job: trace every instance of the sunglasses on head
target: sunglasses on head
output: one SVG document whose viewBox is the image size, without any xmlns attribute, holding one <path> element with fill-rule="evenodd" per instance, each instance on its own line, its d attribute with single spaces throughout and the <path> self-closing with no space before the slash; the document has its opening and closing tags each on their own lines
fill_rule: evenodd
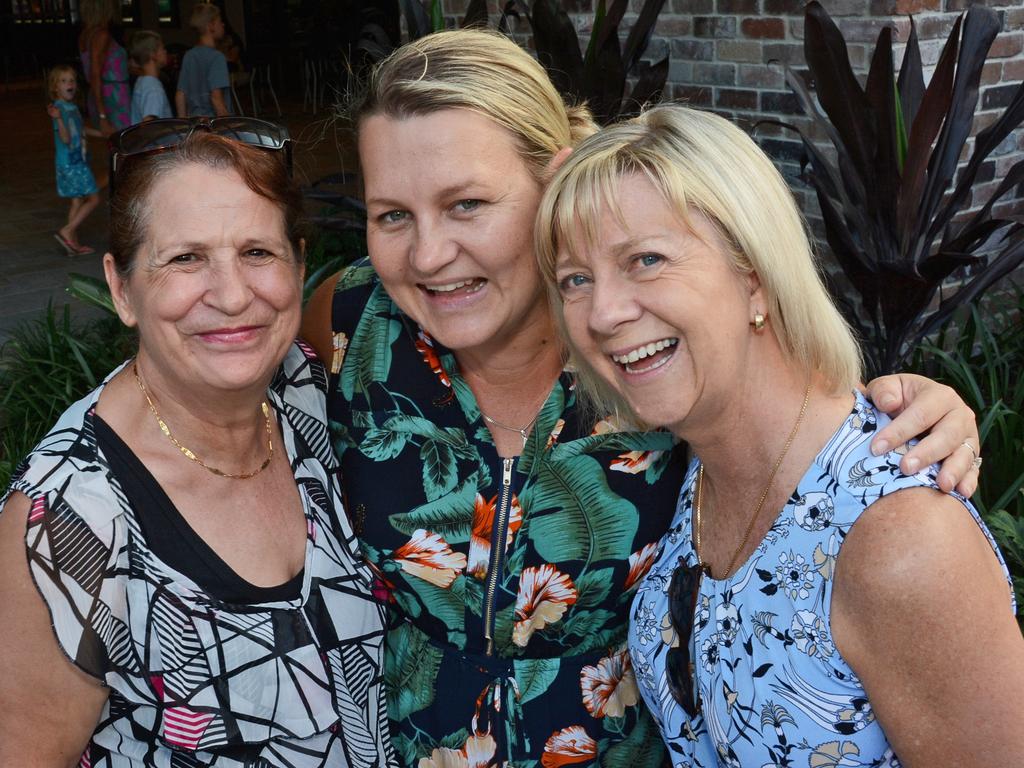
<svg viewBox="0 0 1024 768">
<path fill-rule="evenodd" d="M 679 564 L 673 572 L 668 591 L 670 620 L 677 637 L 677 645 L 668 649 L 666 656 L 667 681 L 671 695 L 691 719 L 701 713 L 701 704 L 695 681 L 695 666 L 691 653 L 691 641 L 693 633 L 695 614 L 702 576 L 709 571 L 707 566 L 699 562 L 693 565 Z"/>
<path fill-rule="evenodd" d="M 292 168 L 292 143 L 286 127 L 255 118 L 229 116 L 214 118 L 202 117 L 157 119 L 131 126 L 113 135 L 109 140 L 111 194 L 113 194 L 117 177 L 129 160 L 173 150 L 196 131 L 204 131 L 228 138 L 250 146 L 269 151 L 284 150 L 286 166 L 290 175 Z"/>
</svg>

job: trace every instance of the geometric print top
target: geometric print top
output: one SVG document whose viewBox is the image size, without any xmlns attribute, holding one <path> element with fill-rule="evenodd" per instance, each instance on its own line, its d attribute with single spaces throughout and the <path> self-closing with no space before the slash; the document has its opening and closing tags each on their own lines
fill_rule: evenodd
<svg viewBox="0 0 1024 768">
<path fill-rule="evenodd" d="M 672 518 L 687 462 L 669 432 L 625 432 L 577 407 L 574 375 L 565 371 L 553 385 L 519 457 L 502 460 L 453 352 L 431 337 L 393 303 L 369 264 L 359 261 L 341 274 L 333 301 L 334 350 L 328 410 L 334 444 L 342 468 L 345 502 L 364 552 L 375 573 L 375 592 L 389 607 L 390 629 L 386 644 L 385 677 L 394 746 L 402 765 L 418 768 L 513 765 L 522 768 L 582 765 L 610 768 L 661 768 L 666 751 L 653 721 L 640 699 L 625 644 L 630 600 Z"/>
<path fill-rule="evenodd" d="M 144 539 L 136 514 L 95 439 L 95 406 L 103 385 L 70 407 L 20 467 L 10 488 L 33 500 L 25 536 L 30 572 L 48 609 L 59 646 L 74 664 L 109 687 L 109 696 L 80 765 L 93 767 L 288 766 L 393 766 L 381 680 L 384 617 L 382 608 L 370 598 L 370 577 L 341 506 L 335 461 L 323 417 L 327 376 L 308 347 L 293 345 L 266 395 L 278 419 L 306 516 L 307 542 L 301 593 L 296 599 L 260 604 L 226 604 L 156 557 Z"/>
<path fill-rule="evenodd" d="M 900 765 L 874 715 L 864 688 L 832 641 L 830 619 L 834 569 L 844 538 L 865 508 L 889 493 L 909 487 L 935 487 L 935 466 L 908 477 L 897 468 L 902 455 L 893 452 L 876 457 L 868 450 L 872 436 L 889 421 L 857 392 L 852 413 L 822 449 L 753 555 L 730 579 L 702 577 L 696 609 L 691 655 L 703 711 L 691 722 L 669 692 L 664 655 L 677 642 L 668 614 L 668 586 L 677 563 L 695 564 L 690 520 L 697 464 L 694 460 L 680 494 L 677 514 L 656 561 L 633 601 L 629 645 L 639 689 L 658 723 L 676 766 L 727 766 L 894 767 Z M 963 497 L 957 497 L 976 520 L 1006 571 L 996 546 L 974 508 Z M 1014 609 L 1011 589 L 1006 608 Z"/>
</svg>

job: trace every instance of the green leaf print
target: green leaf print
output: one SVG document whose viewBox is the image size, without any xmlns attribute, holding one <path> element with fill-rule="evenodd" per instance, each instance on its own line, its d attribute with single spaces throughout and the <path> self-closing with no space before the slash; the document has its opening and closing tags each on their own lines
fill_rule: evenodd
<svg viewBox="0 0 1024 768">
<path fill-rule="evenodd" d="M 672 460 L 673 454 L 673 450 L 667 450 L 661 452 L 657 457 L 645 471 L 644 476 L 645 480 L 648 484 L 652 484 L 660 478 Z"/>
<path fill-rule="evenodd" d="M 564 622 L 560 630 L 559 634 L 587 637 L 597 632 L 610 620 L 614 619 L 615 614 L 602 608 L 590 611 L 575 611 Z"/>
<path fill-rule="evenodd" d="M 508 656 L 515 654 L 521 655 L 524 649 L 514 644 L 512 640 L 512 628 L 515 620 L 514 605 L 509 605 L 495 613 L 494 628 L 494 639 L 497 652 L 501 655 Z"/>
<path fill-rule="evenodd" d="M 390 515 L 389 521 L 393 528 L 409 536 L 416 530 L 425 529 L 441 534 L 448 543 L 456 543 L 468 541 L 471 535 L 478 474 L 472 473 L 450 492 L 437 499 L 417 507 L 408 512 Z"/>
<path fill-rule="evenodd" d="M 335 292 L 341 292 L 353 287 L 360 285 L 364 285 L 372 280 L 375 276 L 375 271 L 370 264 L 355 263 L 342 271 L 335 288 Z"/>
<path fill-rule="evenodd" d="M 422 475 L 424 491 L 427 499 L 433 501 L 439 499 L 454 489 L 458 479 L 456 459 L 452 450 L 449 446 L 436 440 L 428 440 L 421 446 L 420 455 L 422 463 Z"/>
<path fill-rule="evenodd" d="M 355 392 L 367 393 L 371 383 L 387 381 L 392 361 L 392 345 L 400 335 L 402 326 L 394 316 L 397 309 L 379 285 L 371 296 L 350 341 L 341 373 L 340 385 L 343 396 L 350 402 Z"/>
<path fill-rule="evenodd" d="M 528 534 L 540 556 L 552 564 L 573 559 L 591 562 L 606 560 L 628 560 L 638 524 L 638 514 L 634 504 L 610 491 L 603 468 L 597 460 L 588 456 L 577 456 L 562 462 L 545 462 L 541 464 L 535 482 L 527 487 L 520 496 L 522 507 L 531 511 L 531 523 Z"/>
<path fill-rule="evenodd" d="M 514 661 L 514 672 L 520 695 L 519 704 L 523 704 L 541 695 L 546 691 L 557 676 L 560 666 L 560 658 L 535 658 L 533 659 L 518 659 Z"/>
<path fill-rule="evenodd" d="M 459 575 L 448 589 L 443 588 L 422 580 L 416 580 L 414 587 L 428 614 L 433 617 L 443 622 L 445 626 L 459 630 L 465 625 L 465 576 Z"/>
<path fill-rule="evenodd" d="M 389 430 L 373 428 L 367 431 L 362 442 L 359 446 L 359 450 L 370 459 L 377 461 L 385 461 L 393 459 L 399 455 L 407 443 L 407 435 Z"/>
<path fill-rule="evenodd" d="M 470 735 L 468 729 L 463 728 L 453 733 L 449 734 L 440 740 L 437 745 L 440 748 L 446 748 L 454 750 L 460 750 L 464 747 L 466 742 Z"/>
<path fill-rule="evenodd" d="M 578 591 L 578 597 L 574 609 L 589 608 L 599 605 L 605 601 L 612 587 L 614 570 L 610 568 L 587 571 L 577 578 L 575 583 Z"/>
<path fill-rule="evenodd" d="M 389 633 L 385 648 L 384 681 L 388 699 L 389 716 L 393 719 L 400 720 L 431 705 L 434 700 L 434 683 L 442 658 L 442 652 L 428 641 L 427 636 L 407 623 L 403 623 Z"/>
<path fill-rule="evenodd" d="M 627 737 L 607 750 L 601 759 L 601 768 L 656 768 L 660 766 L 665 755 L 664 744 L 651 718 L 641 704 L 631 708 L 639 714 L 635 725 Z"/>
</svg>

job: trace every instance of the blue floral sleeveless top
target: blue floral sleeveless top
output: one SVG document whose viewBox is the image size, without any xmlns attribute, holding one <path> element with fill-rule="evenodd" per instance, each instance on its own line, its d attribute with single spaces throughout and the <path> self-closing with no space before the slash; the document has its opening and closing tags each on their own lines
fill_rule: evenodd
<svg viewBox="0 0 1024 768">
<path fill-rule="evenodd" d="M 638 686 L 670 749 L 673 764 L 701 768 L 712 766 L 896 767 L 900 765 L 877 721 L 863 686 L 832 641 L 830 621 L 834 569 L 844 538 L 865 508 L 887 494 L 909 487 L 935 487 L 935 467 L 912 476 L 901 475 L 898 466 L 901 455 L 895 452 L 876 457 L 868 450 L 871 437 L 889 421 L 858 393 L 852 412 L 818 455 L 752 557 L 732 576 L 722 581 L 703 576 L 696 607 L 691 651 L 703 712 L 691 722 L 668 690 L 665 655 L 676 640 L 668 613 L 668 586 L 677 563 L 696 564 L 691 537 L 691 513 L 697 463 L 692 463 L 680 495 L 676 515 L 655 562 L 632 603 L 629 645 Z M 961 498 L 989 540 L 1006 571 L 996 546 L 975 509 Z M 1007 608 L 1014 609 L 1011 589 Z"/>
</svg>

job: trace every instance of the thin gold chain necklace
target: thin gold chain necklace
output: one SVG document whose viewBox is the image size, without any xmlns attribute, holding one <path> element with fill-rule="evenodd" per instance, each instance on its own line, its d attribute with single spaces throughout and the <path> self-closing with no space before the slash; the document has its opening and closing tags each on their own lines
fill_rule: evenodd
<svg viewBox="0 0 1024 768">
<path fill-rule="evenodd" d="M 808 406 L 812 384 L 808 382 L 801 408 L 790 434 L 769 475 L 768 481 L 752 514 L 741 542 L 733 554 L 726 569 L 719 578 L 727 578 L 732 571 L 740 554 L 744 549 L 752 532 L 755 523 L 764 505 L 776 475 L 793 443 Z M 699 466 L 696 484 L 695 504 L 694 549 L 698 560 L 710 573 L 710 569 L 700 556 L 702 520 L 701 510 L 704 470 L 703 461 Z"/>
<path fill-rule="evenodd" d="M 204 462 L 190 449 L 178 441 L 173 435 L 159 413 L 138 371 L 137 362 L 133 362 L 133 373 L 136 381 L 146 400 L 149 409 L 155 417 L 161 431 L 179 450 L 184 456 L 213 474 L 223 478 L 244 480 L 252 478 L 264 470 L 270 463 L 274 453 L 270 409 L 265 399 L 261 405 L 261 411 L 264 419 L 267 436 L 268 455 L 261 465 L 256 469 L 250 472 L 235 474 L 225 472 Z"/>
</svg>

